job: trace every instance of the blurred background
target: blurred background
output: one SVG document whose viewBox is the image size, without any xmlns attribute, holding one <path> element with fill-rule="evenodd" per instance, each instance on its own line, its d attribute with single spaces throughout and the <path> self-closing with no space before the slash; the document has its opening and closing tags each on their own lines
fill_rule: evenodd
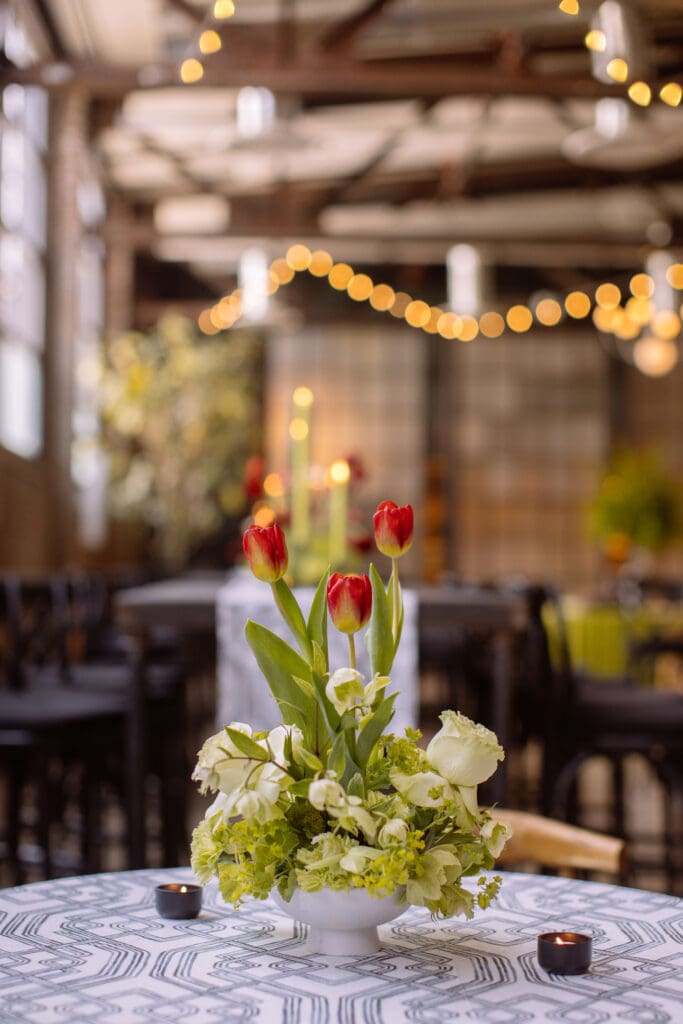
<svg viewBox="0 0 683 1024">
<path fill-rule="evenodd" d="M 415 507 L 416 535 L 402 578 L 417 591 L 415 708 L 426 734 L 436 729 L 439 708 L 456 705 L 506 729 L 508 775 L 497 799 L 627 834 L 635 846 L 633 881 L 671 891 L 680 884 L 683 615 L 681 329 L 683 290 L 683 11 L 679 0 L 489 0 L 215 0 L 25 0 L 0 3 L 0 547 L 3 616 L 0 745 L 6 825 L 0 856 L 4 882 L 115 864 L 186 860 L 185 832 L 195 810 L 187 781 L 194 752 L 222 708 L 232 709 L 219 680 L 231 639 L 214 640 L 219 593 L 239 565 L 243 527 L 280 521 L 288 533 L 294 582 L 309 585 L 327 564 L 359 572 L 373 556 L 371 513 L 384 498 Z M 135 771 L 146 780 L 131 813 Z"/>
</svg>

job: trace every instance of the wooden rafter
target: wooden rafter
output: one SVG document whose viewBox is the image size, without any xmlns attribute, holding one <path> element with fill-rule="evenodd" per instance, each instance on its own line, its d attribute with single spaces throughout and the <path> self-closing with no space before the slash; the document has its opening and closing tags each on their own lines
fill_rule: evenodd
<svg viewBox="0 0 683 1024">
<path fill-rule="evenodd" d="M 320 43 L 323 49 L 330 51 L 349 50 L 362 30 L 366 29 L 394 0 L 368 0 L 366 6 L 354 15 L 337 23 L 322 36 Z"/>
</svg>

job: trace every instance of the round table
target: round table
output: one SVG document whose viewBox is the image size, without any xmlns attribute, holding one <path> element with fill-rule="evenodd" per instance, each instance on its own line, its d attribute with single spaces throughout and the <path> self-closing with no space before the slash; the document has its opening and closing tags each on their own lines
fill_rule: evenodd
<svg viewBox="0 0 683 1024">
<path fill-rule="evenodd" d="M 565 1021 L 569 1024 L 621 1021 L 677 1024 L 683 1019 L 683 900 L 669 896 L 607 885 L 543 876 L 506 873 L 498 903 L 471 920 L 432 921 L 426 911 L 414 907 L 379 931 L 384 946 L 379 954 L 356 959 L 304 954 L 305 930 L 268 902 L 248 902 L 238 912 L 223 904 L 214 884 L 204 889 L 204 907 L 198 919 L 177 922 L 157 916 L 152 891 L 159 882 L 192 880 L 188 868 L 115 873 L 49 881 L 0 891 L 0 1023 L 5 1024 L 135 1024 L 262 1022 L 266 1024 L 431 1024 L 454 1021 L 507 1024 L 535 1021 Z M 593 936 L 593 964 L 590 973 L 574 976 L 548 975 L 537 965 L 536 937 L 539 932 L 570 929 Z"/>
</svg>

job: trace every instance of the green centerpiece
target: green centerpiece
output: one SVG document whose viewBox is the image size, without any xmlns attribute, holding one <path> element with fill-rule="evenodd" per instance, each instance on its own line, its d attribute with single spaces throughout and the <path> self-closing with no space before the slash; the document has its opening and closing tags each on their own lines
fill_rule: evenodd
<svg viewBox="0 0 683 1024">
<path fill-rule="evenodd" d="M 193 776 L 202 791 L 217 794 L 192 837 L 192 868 L 203 884 L 215 875 L 224 900 L 237 906 L 248 896 L 264 899 L 272 893 L 299 908 L 303 894 L 364 892 L 371 897 L 391 899 L 400 910 L 411 904 L 426 907 L 434 916 L 472 915 L 476 904 L 486 908 L 499 890 L 500 878 L 480 875 L 492 867 L 507 838 L 507 827 L 477 805 L 477 786 L 492 775 L 504 754 L 493 733 L 451 709 L 441 713 L 441 727 L 425 749 L 419 746 L 420 732 L 408 728 L 401 737 L 390 732 L 396 694 L 386 694 L 403 627 L 403 605 L 397 563 L 413 542 L 413 509 L 383 502 L 373 517 L 378 549 L 393 561 L 387 586 L 371 564 L 368 575 L 323 574 L 306 619 L 285 579 L 288 552 L 280 526 L 248 527 L 242 545 L 253 573 L 272 587 L 274 598 L 297 646 L 292 646 L 256 622 L 247 622 L 245 635 L 282 714 L 282 724 L 267 732 L 253 732 L 249 725 L 233 721 L 203 744 Z M 332 666 L 328 661 L 328 619 L 350 639 L 348 665 Z M 372 677 L 366 680 L 356 668 L 355 635 L 365 627 Z M 464 886 L 466 876 L 479 876 L 476 886 Z"/>
</svg>

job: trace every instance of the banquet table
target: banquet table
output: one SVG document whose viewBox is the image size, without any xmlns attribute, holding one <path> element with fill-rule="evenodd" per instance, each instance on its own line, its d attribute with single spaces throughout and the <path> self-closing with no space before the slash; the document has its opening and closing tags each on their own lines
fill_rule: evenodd
<svg viewBox="0 0 683 1024">
<path fill-rule="evenodd" d="M 584 1024 L 619 1021 L 675 1024 L 683 1019 L 683 901 L 671 896 L 565 878 L 505 873 L 498 902 L 469 921 L 457 918 L 435 923 L 422 908 L 411 908 L 391 923 L 380 927 L 381 952 L 365 957 L 330 957 L 305 952 L 306 927 L 294 922 L 269 901 L 249 901 L 236 911 L 222 902 L 213 883 L 204 889 L 204 908 L 196 920 L 166 920 L 157 915 L 152 894 L 156 883 L 192 880 L 189 868 L 115 873 L 44 882 L 0 891 L 0 1024 L 126 1024 L 130 1022 L 211 1024 L 244 1021 L 278 1024 L 435 1024 L 459 1020 L 493 1024 L 551 1021 Z M 536 962 L 536 936 L 543 931 L 568 929 L 592 935 L 593 961 L 589 973 L 573 976 L 547 974 Z"/>
</svg>

